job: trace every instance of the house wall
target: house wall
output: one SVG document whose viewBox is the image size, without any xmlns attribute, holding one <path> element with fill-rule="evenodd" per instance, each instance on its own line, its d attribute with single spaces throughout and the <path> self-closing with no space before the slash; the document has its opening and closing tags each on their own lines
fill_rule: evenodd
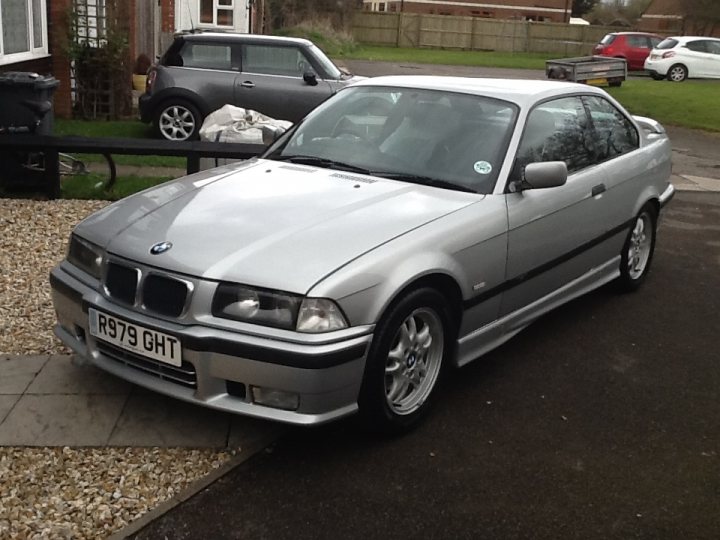
<svg viewBox="0 0 720 540">
<path fill-rule="evenodd" d="M 547 0 L 540 2 L 533 0 L 516 0 L 504 1 L 498 0 L 487 2 L 476 0 L 408 0 L 401 1 L 397 0 L 382 1 L 376 0 L 363 0 L 363 10 L 368 11 L 395 12 L 446 15 L 479 17 L 493 19 L 504 19 L 529 20 L 551 22 L 568 22 L 572 8 L 572 0 Z"/>
</svg>

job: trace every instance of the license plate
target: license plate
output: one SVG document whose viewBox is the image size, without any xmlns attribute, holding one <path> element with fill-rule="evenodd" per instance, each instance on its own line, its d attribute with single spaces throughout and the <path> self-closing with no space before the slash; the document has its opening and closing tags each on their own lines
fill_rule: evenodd
<svg viewBox="0 0 720 540">
<path fill-rule="evenodd" d="M 608 82 L 606 78 L 599 78 L 595 79 L 588 79 L 585 84 L 592 85 L 603 85 L 608 83 L 606 82 Z"/>
<path fill-rule="evenodd" d="M 165 363 L 179 367 L 182 362 L 181 344 L 178 338 L 123 320 L 91 308 L 89 312 L 90 332 L 94 337 L 128 351 Z"/>
</svg>

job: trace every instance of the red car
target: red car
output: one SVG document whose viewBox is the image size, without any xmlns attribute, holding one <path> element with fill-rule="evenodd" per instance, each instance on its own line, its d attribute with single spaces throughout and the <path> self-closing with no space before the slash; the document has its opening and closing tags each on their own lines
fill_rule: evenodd
<svg viewBox="0 0 720 540">
<path fill-rule="evenodd" d="M 657 46 L 664 38 L 658 35 L 640 32 L 614 32 L 606 35 L 593 49 L 593 54 L 596 55 L 626 59 L 629 70 L 643 70 L 645 61 L 651 50 Z"/>
</svg>

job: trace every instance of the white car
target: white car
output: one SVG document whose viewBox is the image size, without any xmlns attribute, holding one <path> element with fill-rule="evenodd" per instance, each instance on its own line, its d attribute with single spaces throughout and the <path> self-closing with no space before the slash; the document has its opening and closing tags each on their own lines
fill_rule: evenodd
<svg viewBox="0 0 720 540">
<path fill-rule="evenodd" d="M 708 37 L 697 37 L 686 36 L 667 38 L 651 51 L 645 62 L 644 67 L 654 79 L 661 80 L 665 78 L 674 82 L 680 82 L 690 78 L 720 78 L 720 39 Z"/>
</svg>

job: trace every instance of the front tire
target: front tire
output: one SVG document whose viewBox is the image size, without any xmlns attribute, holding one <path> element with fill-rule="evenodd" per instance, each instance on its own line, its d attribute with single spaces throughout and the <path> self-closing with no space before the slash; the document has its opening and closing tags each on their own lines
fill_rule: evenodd
<svg viewBox="0 0 720 540">
<path fill-rule="evenodd" d="M 629 292 L 637 290 L 645 280 L 649 272 L 654 252 L 656 233 L 657 213 L 654 207 L 650 205 L 645 205 L 635 219 L 626 239 L 621 256 L 620 276 L 617 281 L 622 291 Z"/>
<path fill-rule="evenodd" d="M 202 122 L 202 115 L 195 105 L 186 100 L 180 99 L 173 99 L 165 102 L 157 109 L 154 120 L 154 127 L 157 135 L 167 140 L 176 141 L 182 141 L 196 139 L 198 135 Z"/>
<path fill-rule="evenodd" d="M 667 73 L 667 80 L 674 82 L 681 82 L 685 81 L 688 77 L 688 69 L 684 65 L 680 64 L 676 64 L 671 66 Z"/>
<path fill-rule="evenodd" d="M 367 427 L 372 430 L 390 434 L 399 434 L 412 428 L 426 415 L 444 363 L 451 350 L 455 333 L 450 312 L 445 300 L 439 292 L 430 288 L 420 288 L 410 292 L 393 305 L 378 324 L 368 357 L 358 403 L 361 416 Z"/>
</svg>

